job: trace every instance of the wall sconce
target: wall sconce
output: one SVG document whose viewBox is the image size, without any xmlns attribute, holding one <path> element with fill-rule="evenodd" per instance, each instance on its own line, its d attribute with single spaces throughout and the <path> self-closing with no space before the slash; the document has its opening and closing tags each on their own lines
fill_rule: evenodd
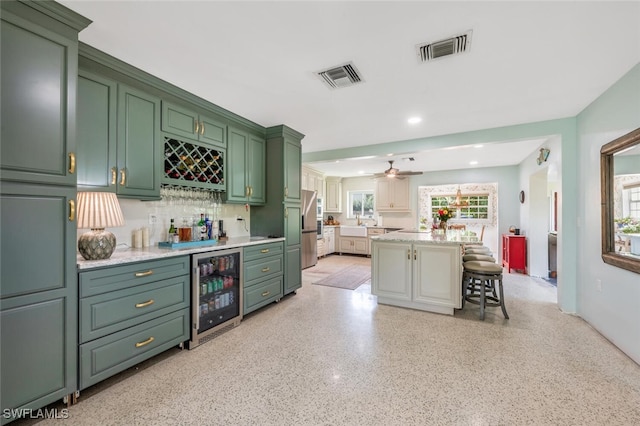
<svg viewBox="0 0 640 426">
<path fill-rule="evenodd" d="M 108 192 L 78 192 L 77 196 L 78 210 L 77 219 L 77 229 L 92 229 L 89 232 L 82 234 L 78 240 L 78 250 L 85 260 L 95 260 L 108 259 L 112 254 L 116 246 L 116 239 L 113 233 L 105 230 L 106 227 L 115 227 L 124 225 L 124 219 L 116 194 Z"/>
<path fill-rule="evenodd" d="M 540 165 L 544 162 L 546 162 L 549 156 L 550 152 L 550 150 L 546 148 L 540 148 L 540 153 L 538 157 L 537 158 L 537 164 Z"/>
</svg>

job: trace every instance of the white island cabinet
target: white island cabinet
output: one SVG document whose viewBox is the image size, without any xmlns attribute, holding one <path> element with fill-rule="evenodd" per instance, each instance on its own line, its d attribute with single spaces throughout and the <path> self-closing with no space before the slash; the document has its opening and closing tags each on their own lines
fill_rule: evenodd
<svg viewBox="0 0 640 426">
<path fill-rule="evenodd" d="M 393 232 L 372 238 L 372 293 L 377 296 L 380 303 L 452 315 L 455 309 L 461 308 L 462 249 L 461 245 L 468 242 L 456 232 L 437 236 L 426 233 Z"/>
</svg>

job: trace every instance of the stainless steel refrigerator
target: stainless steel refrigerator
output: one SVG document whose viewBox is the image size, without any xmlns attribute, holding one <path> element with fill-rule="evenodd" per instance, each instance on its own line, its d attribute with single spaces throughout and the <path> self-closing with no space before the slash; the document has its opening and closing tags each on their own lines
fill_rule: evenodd
<svg viewBox="0 0 640 426">
<path fill-rule="evenodd" d="M 302 200 L 302 269 L 303 269 L 313 266 L 317 263 L 317 194 L 315 191 L 301 190 Z"/>
</svg>

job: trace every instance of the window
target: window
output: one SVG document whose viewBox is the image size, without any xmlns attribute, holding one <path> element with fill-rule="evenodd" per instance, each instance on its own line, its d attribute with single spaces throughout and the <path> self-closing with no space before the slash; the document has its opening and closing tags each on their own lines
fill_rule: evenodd
<svg viewBox="0 0 640 426">
<path fill-rule="evenodd" d="M 374 214 L 374 198 L 373 191 L 348 191 L 348 211 L 347 218 L 355 218 L 357 214 L 362 218 L 368 218 L 372 219 Z"/>
<path fill-rule="evenodd" d="M 640 219 L 640 186 L 636 186 L 628 190 L 629 192 L 629 217 L 636 218 Z"/>
<path fill-rule="evenodd" d="M 468 205 L 464 207 L 460 207 L 454 211 L 454 219 L 459 220 L 487 220 L 489 217 L 489 194 L 473 194 L 473 195 L 462 196 L 462 201 L 467 203 Z M 438 210 L 444 207 L 448 207 L 453 201 L 455 194 L 449 194 L 431 197 L 431 218 L 436 216 Z"/>
</svg>

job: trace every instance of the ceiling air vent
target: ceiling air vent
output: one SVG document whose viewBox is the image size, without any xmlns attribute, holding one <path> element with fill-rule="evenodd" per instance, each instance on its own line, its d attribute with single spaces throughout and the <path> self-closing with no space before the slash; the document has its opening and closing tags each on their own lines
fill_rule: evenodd
<svg viewBox="0 0 640 426">
<path fill-rule="evenodd" d="M 420 44 L 416 46 L 417 54 L 420 62 L 424 63 L 438 58 L 463 53 L 469 50 L 471 42 L 472 29 L 463 34 L 446 39 L 434 42 Z"/>
<path fill-rule="evenodd" d="M 330 88 L 341 88 L 354 85 L 363 81 L 358 71 L 352 63 L 349 63 L 339 66 L 316 73 Z"/>
</svg>

